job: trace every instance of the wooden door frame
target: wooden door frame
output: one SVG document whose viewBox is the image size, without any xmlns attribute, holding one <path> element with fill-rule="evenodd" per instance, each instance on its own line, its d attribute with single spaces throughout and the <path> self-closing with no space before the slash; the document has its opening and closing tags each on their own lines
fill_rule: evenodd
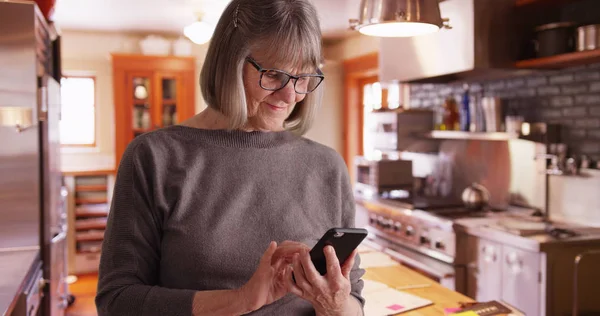
<svg viewBox="0 0 600 316">
<path fill-rule="evenodd" d="M 343 157 L 347 165 L 352 181 L 354 180 L 354 158 L 363 153 L 363 137 L 362 129 L 363 123 L 362 86 L 364 82 L 378 76 L 379 60 L 378 52 L 376 52 L 343 61 L 344 75 L 344 95 L 343 118 Z"/>
</svg>

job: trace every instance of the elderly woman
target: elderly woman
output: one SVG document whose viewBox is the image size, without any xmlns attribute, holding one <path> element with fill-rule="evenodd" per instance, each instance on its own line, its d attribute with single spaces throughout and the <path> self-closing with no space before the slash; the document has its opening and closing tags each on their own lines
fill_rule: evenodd
<svg viewBox="0 0 600 316">
<path fill-rule="evenodd" d="M 201 72 L 200 84 L 208 108 L 180 125 L 157 130 L 138 137 L 128 146 L 119 167 L 102 253 L 96 301 L 99 315 L 235 315 L 251 313 L 259 315 L 361 315 L 364 301 L 361 296 L 363 273 L 355 254 L 340 265 L 332 247 L 325 248 L 328 273 L 322 277 L 311 263 L 308 251 L 330 227 L 353 227 L 355 215 L 352 191 L 345 164 L 336 151 L 300 136 L 308 130 L 319 106 L 323 77 L 318 65 L 322 59 L 320 27 L 314 7 L 306 0 L 232 0 L 218 23 Z"/>
</svg>

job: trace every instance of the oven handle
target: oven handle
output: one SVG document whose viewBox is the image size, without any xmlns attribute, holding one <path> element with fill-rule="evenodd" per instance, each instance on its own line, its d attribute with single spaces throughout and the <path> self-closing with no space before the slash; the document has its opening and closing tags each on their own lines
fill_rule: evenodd
<svg viewBox="0 0 600 316">
<path fill-rule="evenodd" d="M 420 262 L 419 261 L 399 253 L 391 249 L 386 249 L 384 252 L 399 261 L 404 262 L 409 265 L 411 265 L 428 273 L 439 279 L 446 279 L 454 277 L 454 273 L 436 270 L 431 268 L 427 265 Z"/>
<path fill-rule="evenodd" d="M 415 253 L 409 250 L 405 250 L 383 239 L 375 237 L 377 239 L 371 242 L 381 245 L 379 250 L 387 254 L 396 260 L 413 266 L 441 280 L 444 279 L 454 278 L 455 274 L 454 267 L 449 264 L 440 262 L 429 257 Z"/>
</svg>

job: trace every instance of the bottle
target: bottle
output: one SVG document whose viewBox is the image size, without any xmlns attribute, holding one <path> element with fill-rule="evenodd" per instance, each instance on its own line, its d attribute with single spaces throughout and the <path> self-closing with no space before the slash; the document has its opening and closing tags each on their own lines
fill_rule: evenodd
<svg viewBox="0 0 600 316">
<path fill-rule="evenodd" d="M 443 118 L 440 130 L 459 130 L 459 116 L 457 103 L 453 97 L 448 97 L 445 101 L 443 105 Z"/>
<path fill-rule="evenodd" d="M 469 86 L 466 84 L 464 84 L 463 87 L 464 92 L 463 93 L 461 102 L 460 119 L 460 130 L 463 131 L 470 131 L 470 123 L 471 119 L 470 114 L 470 101 Z"/>
</svg>

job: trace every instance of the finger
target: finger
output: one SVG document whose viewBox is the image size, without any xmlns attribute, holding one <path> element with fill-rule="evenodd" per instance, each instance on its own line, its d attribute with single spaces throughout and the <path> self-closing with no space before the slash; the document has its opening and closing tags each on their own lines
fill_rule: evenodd
<svg viewBox="0 0 600 316">
<path fill-rule="evenodd" d="M 283 275 L 285 271 L 286 265 L 286 263 L 284 259 L 283 258 L 279 258 L 272 266 L 277 275 Z"/>
<path fill-rule="evenodd" d="M 310 284 L 314 286 L 318 286 L 320 282 L 322 277 L 315 267 L 308 252 L 303 252 L 300 256 L 300 258 L 303 270 L 307 279 Z"/>
<path fill-rule="evenodd" d="M 304 293 L 302 289 L 297 286 L 294 282 L 292 276 L 294 275 L 294 271 L 293 267 L 289 266 L 286 270 L 286 274 L 287 286 L 288 291 L 300 297 L 304 297 Z"/>
<path fill-rule="evenodd" d="M 324 249 L 325 259 L 326 257 L 327 271 L 327 277 L 331 280 L 337 278 L 341 274 L 340 265 L 339 261 L 336 255 L 334 248 L 331 246 L 326 246 Z"/>
<path fill-rule="evenodd" d="M 299 254 L 295 254 L 294 256 L 293 263 L 294 275 L 296 286 L 297 286 L 304 291 L 307 291 L 311 289 L 311 285 L 309 281 L 306 279 L 305 273 L 300 261 Z"/>
<path fill-rule="evenodd" d="M 294 253 L 300 253 L 304 250 L 308 251 L 311 249 L 306 245 L 304 244 L 299 242 L 289 241 L 283 241 L 279 246 L 277 250 L 276 254 L 279 258 L 279 256 L 286 258 L 290 264 L 292 262 L 292 258 Z"/>
<path fill-rule="evenodd" d="M 341 269 L 342 273 L 342 274 L 346 279 L 350 280 L 350 273 L 354 265 L 357 252 L 356 248 L 342 265 Z"/>
<path fill-rule="evenodd" d="M 265 264 L 271 265 L 271 261 L 274 254 L 277 248 L 277 244 L 275 241 L 271 241 L 268 248 L 267 249 L 264 253 L 261 259 L 260 264 L 261 265 L 267 265 Z"/>
</svg>

